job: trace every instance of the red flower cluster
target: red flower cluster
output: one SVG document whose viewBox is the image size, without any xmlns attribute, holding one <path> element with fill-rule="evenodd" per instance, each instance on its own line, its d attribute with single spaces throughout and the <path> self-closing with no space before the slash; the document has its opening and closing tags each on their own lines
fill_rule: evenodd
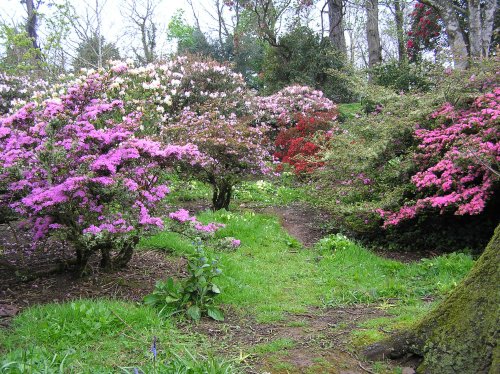
<svg viewBox="0 0 500 374">
<path fill-rule="evenodd" d="M 294 126 L 289 128 L 283 126 L 278 135 L 275 141 L 276 151 L 273 155 L 283 163 L 287 163 L 293 167 L 295 174 L 310 173 L 324 164 L 319 160 L 318 153 L 320 149 L 319 143 L 330 137 L 333 132 L 331 120 L 333 114 L 326 112 L 314 112 L 316 113 L 304 114 L 300 113 L 295 116 Z"/>
<path fill-rule="evenodd" d="M 441 33 L 440 17 L 434 9 L 426 5 L 417 2 L 413 11 L 410 15 L 412 20 L 411 29 L 408 33 L 407 49 L 409 58 L 414 61 L 422 49 L 431 49 L 435 48 Z"/>
</svg>

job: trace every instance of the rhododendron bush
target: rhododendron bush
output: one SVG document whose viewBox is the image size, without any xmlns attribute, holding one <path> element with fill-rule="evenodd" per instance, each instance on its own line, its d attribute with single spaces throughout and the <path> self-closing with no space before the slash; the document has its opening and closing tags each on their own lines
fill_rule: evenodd
<svg viewBox="0 0 500 374">
<path fill-rule="evenodd" d="M 91 255 L 96 252 L 101 253 L 101 265 L 106 268 L 120 267 L 128 262 L 142 233 L 153 228 L 163 227 L 163 222 L 155 207 L 170 192 L 162 177 L 164 169 L 182 162 L 196 164 L 202 157 L 196 146 L 188 144 L 182 146 L 163 143 L 141 135 L 144 114 L 140 111 L 126 111 L 124 101 L 103 97 L 109 84 L 109 75 L 95 73 L 87 76 L 82 82 L 69 85 L 64 95 L 38 103 L 29 103 L 10 115 L 0 119 L 0 183 L 7 186 L 8 193 L 2 194 L 1 201 L 17 211 L 33 229 L 35 241 L 54 233 L 73 244 L 76 253 L 78 269 L 83 272 Z"/>
<path fill-rule="evenodd" d="M 228 66 L 212 61 L 201 62 L 189 57 L 178 57 L 173 60 L 165 63 L 136 67 L 126 62 L 115 62 L 109 73 L 109 89 L 103 94 L 107 97 L 123 98 L 126 110 L 140 110 L 143 114 L 141 130 L 145 133 L 154 135 L 167 144 L 171 142 L 178 144 L 196 144 L 205 159 L 195 167 L 183 168 L 183 172 L 190 177 L 195 177 L 211 185 L 213 189 L 213 209 L 228 208 L 233 186 L 246 177 L 269 172 L 270 168 L 265 164 L 271 160 L 266 136 L 267 128 L 264 124 L 252 124 L 252 97 L 246 87 L 241 74 L 234 73 Z"/>
<path fill-rule="evenodd" d="M 500 179 L 500 145 L 497 141 L 500 137 L 500 88 L 496 88 L 493 92 L 479 96 L 469 108 L 464 110 L 457 110 L 448 102 L 439 110 L 431 114 L 431 118 L 438 126 L 432 130 L 418 129 L 415 134 L 420 143 L 415 161 L 421 170 L 412 177 L 412 181 L 420 193 L 420 198 L 413 204 L 404 206 L 398 211 L 393 213 L 381 211 L 386 226 L 399 224 L 402 220 L 413 218 L 423 210 L 434 209 L 441 213 L 452 212 L 457 215 L 476 215 L 482 213 L 493 194 L 497 193 Z"/>
<path fill-rule="evenodd" d="M 259 120 L 267 122 L 274 130 L 275 157 L 282 162 L 291 165 L 296 175 L 305 172 L 310 172 L 323 165 L 318 157 L 318 153 L 323 143 L 339 130 L 335 122 L 338 114 L 336 105 L 323 95 L 321 91 L 314 90 L 306 86 L 289 86 L 273 95 L 259 98 L 257 103 Z"/>
<path fill-rule="evenodd" d="M 32 95 L 34 93 L 38 91 L 43 91 L 48 87 L 49 83 L 41 79 L 33 80 L 26 76 L 19 77 L 6 74 L 7 73 L 0 72 L 0 115 L 7 113 L 17 102 L 29 99 Z"/>
</svg>

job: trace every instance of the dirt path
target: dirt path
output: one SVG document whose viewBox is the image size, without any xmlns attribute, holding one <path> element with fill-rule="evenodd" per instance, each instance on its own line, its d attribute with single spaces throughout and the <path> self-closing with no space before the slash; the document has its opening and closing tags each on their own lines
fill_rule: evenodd
<svg viewBox="0 0 500 374">
<path fill-rule="evenodd" d="M 286 206 L 266 207 L 259 212 L 276 215 L 279 219 L 282 226 L 290 235 L 302 243 L 306 247 L 311 247 L 326 234 L 326 229 L 325 225 L 329 218 L 328 214 L 303 203 L 296 203 Z"/>
<path fill-rule="evenodd" d="M 201 333 L 225 347 L 225 353 L 230 357 L 246 356 L 245 363 L 249 365 L 246 373 L 326 373 L 349 374 L 371 372 L 371 365 L 358 357 L 349 347 L 349 333 L 365 320 L 386 315 L 383 311 L 370 307 L 358 306 L 345 308 L 327 309 L 311 308 L 309 312 L 304 314 L 289 314 L 283 321 L 267 324 L 256 323 L 252 318 L 237 318 L 235 313 L 227 313 L 228 319 L 223 323 L 215 323 L 209 320 L 203 320 L 199 325 L 185 325 L 186 332 L 194 332 Z"/>
</svg>

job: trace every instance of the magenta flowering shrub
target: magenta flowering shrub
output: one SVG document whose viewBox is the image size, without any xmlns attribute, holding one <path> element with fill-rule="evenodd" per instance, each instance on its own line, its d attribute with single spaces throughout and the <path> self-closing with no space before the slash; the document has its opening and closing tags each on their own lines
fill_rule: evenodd
<svg viewBox="0 0 500 374">
<path fill-rule="evenodd" d="M 420 143 L 415 158 L 415 163 L 421 167 L 411 180 L 422 196 L 413 204 L 404 206 L 396 212 L 379 211 L 385 220 L 385 226 L 396 225 L 403 220 L 414 218 L 422 211 L 432 209 L 437 210 L 441 213 L 452 212 L 457 215 L 476 215 L 483 212 L 488 202 L 497 191 L 500 178 L 500 145 L 497 141 L 500 137 L 500 88 L 495 88 L 492 92 L 479 96 L 468 109 L 458 110 L 448 103 L 444 104 L 440 109 L 431 114 L 431 120 L 438 125 L 432 130 L 418 129 L 414 133 Z"/>
<path fill-rule="evenodd" d="M 33 229 L 35 241 L 53 233 L 71 243 L 75 249 L 77 266 L 81 273 L 85 270 L 89 257 L 96 252 L 101 253 L 101 265 L 106 268 L 122 267 L 130 260 L 134 248 L 143 232 L 163 226 L 161 215 L 157 212 L 158 203 L 170 192 L 162 176 L 165 169 L 184 162 L 193 165 L 199 162 L 202 156 L 195 145 L 187 144 L 181 146 L 164 143 L 141 135 L 143 113 L 139 111 L 127 111 L 123 101 L 103 96 L 110 82 L 108 74 L 93 73 L 88 75 L 82 82 L 69 85 L 62 96 L 39 103 L 31 102 L 10 115 L 0 119 L 0 183 L 8 188 L 0 196 L 0 202 L 8 205 L 22 216 Z"/>
</svg>

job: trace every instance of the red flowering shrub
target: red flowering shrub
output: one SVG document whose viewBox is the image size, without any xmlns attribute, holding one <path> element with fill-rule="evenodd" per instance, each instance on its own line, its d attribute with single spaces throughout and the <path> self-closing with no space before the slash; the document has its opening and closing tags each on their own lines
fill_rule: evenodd
<svg viewBox="0 0 500 374">
<path fill-rule="evenodd" d="M 410 15 L 412 20 L 411 29 L 408 33 L 407 49 L 410 60 L 415 61 L 419 55 L 420 51 L 433 49 L 437 46 L 441 32 L 440 16 L 438 14 L 433 8 L 427 5 L 417 2 L 413 11 Z"/>
<path fill-rule="evenodd" d="M 496 88 L 492 92 L 479 96 L 468 110 L 457 110 L 448 102 L 439 110 L 431 114 L 431 120 L 438 126 L 432 130 L 419 129 L 415 131 L 415 135 L 420 142 L 415 160 L 420 169 L 412 178 L 412 182 L 420 193 L 420 197 L 412 204 L 406 205 L 396 212 L 379 211 L 385 219 L 385 226 L 396 225 L 403 220 L 414 218 L 422 211 L 436 208 L 440 213 L 451 212 L 457 215 L 476 215 L 482 213 L 487 203 L 498 190 L 499 181 L 500 147 L 498 140 L 500 136 L 500 88 Z"/>
<path fill-rule="evenodd" d="M 296 123 L 293 127 L 287 128 L 285 124 L 281 129 L 275 141 L 276 150 L 274 156 L 279 160 L 292 166 L 296 174 L 300 174 L 304 172 L 309 173 L 324 164 L 319 160 L 318 153 L 321 148 L 320 144 L 330 137 L 333 132 L 338 130 L 334 127 L 332 129 L 331 116 L 330 112 L 324 113 L 318 112 L 306 115 L 301 113 L 297 114 L 294 121 Z"/>
</svg>

